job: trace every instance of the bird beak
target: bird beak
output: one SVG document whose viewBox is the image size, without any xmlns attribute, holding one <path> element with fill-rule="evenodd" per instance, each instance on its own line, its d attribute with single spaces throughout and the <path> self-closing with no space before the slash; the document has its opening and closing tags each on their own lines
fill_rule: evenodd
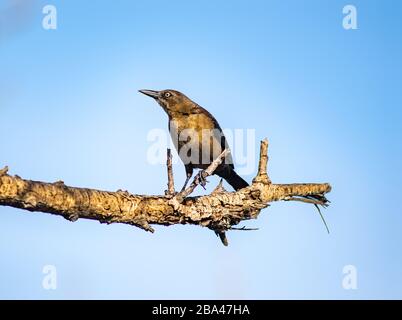
<svg viewBox="0 0 402 320">
<path fill-rule="evenodd" d="M 155 98 L 153 99 L 158 99 L 159 97 L 159 91 L 151 90 L 139 90 L 139 92 L 150 97 Z"/>
</svg>

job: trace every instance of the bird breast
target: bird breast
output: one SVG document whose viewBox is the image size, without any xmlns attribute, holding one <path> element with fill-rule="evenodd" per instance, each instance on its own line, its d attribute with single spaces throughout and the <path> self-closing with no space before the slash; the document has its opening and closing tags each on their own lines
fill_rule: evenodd
<svg viewBox="0 0 402 320">
<path fill-rule="evenodd" d="M 173 117 L 170 118 L 169 128 L 170 134 L 176 149 L 182 161 L 186 164 L 191 164 L 195 167 L 204 169 L 215 159 L 221 154 L 226 143 L 223 133 L 213 120 L 203 114 L 192 114 Z"/>
</svg>

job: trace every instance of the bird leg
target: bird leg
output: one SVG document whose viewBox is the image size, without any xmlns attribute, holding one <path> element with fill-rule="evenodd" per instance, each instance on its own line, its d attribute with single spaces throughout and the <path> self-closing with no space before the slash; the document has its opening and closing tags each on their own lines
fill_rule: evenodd
<svg viewBox="0 0 402 320">
<path fill-rule="evenodd" d="M 205 191 L 206 189 L 206 183 L 208 182 L 205 177 L 209 175 L 204 171 L 206 170 L 200 170 L 194 178 L 194 181 L 197 181 L 197 184 L 201 185 L 204 189 Z M 183 193 L 186 189 L 188 183 L 192 176 L 192 172 L 190 175 L 188 172 L 186 180 L 183 187 L 180 192 L 181 193 Z"/>
<path fill-rule="evenodd" d="M 186 191 L 185 190 L 190 179 L 191 179 L 192 173 L 191 174 L 187 173 L 187 176 L 184 184 L 180 192 Z"/>
<path fill-rule="evenodd" d="M 193 167 L 190 165 L 185 165 L 186 177 L 186 179 L 182 189 L 181 189 L 180 193 L 184 192 L 187 186 L 187 185 L 193 174 Z"/>
</svg>

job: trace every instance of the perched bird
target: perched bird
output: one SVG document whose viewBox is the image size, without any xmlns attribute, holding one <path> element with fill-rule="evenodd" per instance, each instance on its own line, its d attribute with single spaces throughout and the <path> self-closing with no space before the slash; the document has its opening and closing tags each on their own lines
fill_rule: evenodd
<svg viewBox="0 0 402 320">
<path fill-rule="evenodd" d="M 186 180 L 182 189 L 184 190 L 193 174 L 194 168 L 202 169 L 206 169 L 225 149 L 229 149 L 227 142 L 222 130 L 217 121 L 209 112 L 180 92 L 175 90 L 165 90 L 161 91 L 149 90 L 138 90 L 142 93 L 155 99 L 168 115 L 169 119 L 169 131 L 174 144 L 179 155 L 185 166 L 186 174 Z M 235 172 L 232 158 L 230 153 L 214 173 L 224 179 L 237 191 L 250 185 Z"/>
</svg>

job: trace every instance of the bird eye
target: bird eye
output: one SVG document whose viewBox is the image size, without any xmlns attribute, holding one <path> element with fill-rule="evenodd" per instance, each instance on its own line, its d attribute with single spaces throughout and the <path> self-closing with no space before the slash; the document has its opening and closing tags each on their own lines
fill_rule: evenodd
<svg viewBox="0 0 402 320">
<path fill-rule="evenodd" d="M 167 98 L 171 97 L 172 94 L 170 92 L 166 92 L 164 95 L 165 98 Z"/>
</svg>

